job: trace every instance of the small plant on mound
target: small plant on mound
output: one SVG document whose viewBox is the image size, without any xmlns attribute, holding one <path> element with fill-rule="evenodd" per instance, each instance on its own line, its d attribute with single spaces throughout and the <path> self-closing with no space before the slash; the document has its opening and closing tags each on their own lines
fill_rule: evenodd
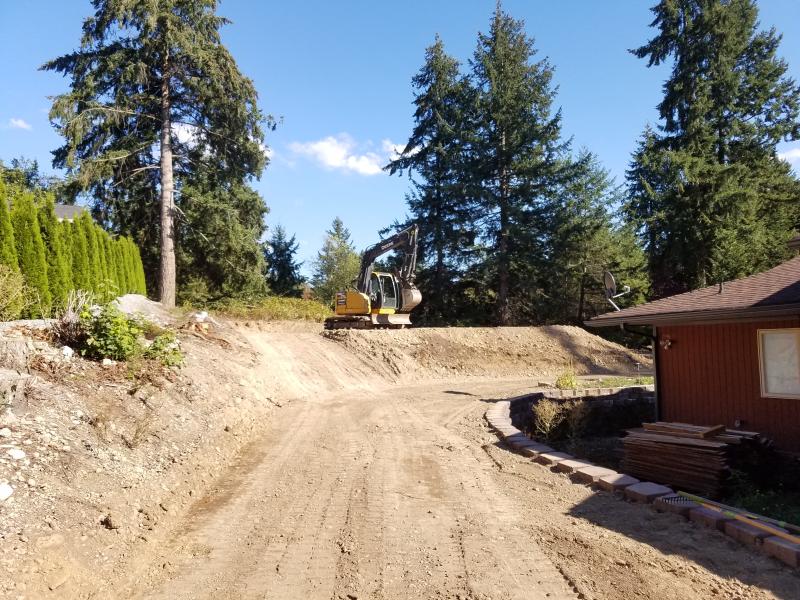
<svg viewBox="0 0 800 600">
<path fill-rule="evenodd" d="M 80 351 L 82 355 L 92 358 L 102 359 L 107 358 L 115 360 L 127 360 L 142 350 L 139 339 L 143 331 L 142 327 L 138 319 L 132 318 L 122 312 L 114 305 L 110 303 L 102 306 L 94 306 L 83 311 L 80 316 L 80 325 L 86 336 Z"/>
<path fill-rule="evenodd" d="M 180 366 L 183 364 L 184 357 L 175 334 L 171 331 L 167 331 L 154 338 L 151 345 L 145 350 L 144 357 L 160 361 L 162 365 L 169 367 Z"/>
<path fill-rule="evenodd" d="M 543 398 L 533 406 L 533 423 L 536 434 L 547 440 L 552 440 L 555 436 L 557 430 L 563 422 L 565 417 L 563 405 L 558 402 L 545 398 Z"/>
<path fill-rule="evenodd" d="M 575 370 L 570 361 L 569 366 L 559 375 L 555 382 L 555 386 L 559 389 L 576 389 L 578 386 L 578 382 Z"/>
</svg>

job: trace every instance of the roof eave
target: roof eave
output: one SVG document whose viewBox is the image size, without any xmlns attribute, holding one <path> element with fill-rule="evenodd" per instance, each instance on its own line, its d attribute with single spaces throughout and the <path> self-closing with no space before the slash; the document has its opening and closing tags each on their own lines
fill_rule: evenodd
<svg viewBox="0 0 800 600">
<path fill-rule="evenodd" d="M 645 315 L 617 316 L 613 313 L 608 313 L 584 322 L 585 326 L 597 328 L 624 325 L 663 325 L 693 323 L 708 323 L 791 316 L 800 316 L 800 303 L 782 305 L 758 307 L 749 307 L 730 309 L 692 311 L 665 313 Z"/>
</svg>

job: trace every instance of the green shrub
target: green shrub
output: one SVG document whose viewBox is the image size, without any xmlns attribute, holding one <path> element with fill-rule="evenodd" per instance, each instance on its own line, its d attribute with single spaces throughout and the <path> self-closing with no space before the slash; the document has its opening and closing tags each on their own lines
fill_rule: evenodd
<svg viewBox="0 0 800 600">
<path fill-rule="evenodd" d="M 0 264 L 0 321 L 17 320 L 25 309 L 30 296 L 27 290 L 23 276 L 19 271 L 4 264 Z"/>
<path fill-rule="evenodd" d="M 559 375 L 555 382 L 555 386 L 559 389 L 576 389 L 578 386 L 578 380 L 574 368 L 570 362 L 570 366 Z"/>
<path fill-rule="evenodd" d="M 83 346 L 79 349 L 82 355 L 99 359 L 107 358 L 115 360 L 127 360 L 142 350 L 139 340 L 143 330 L 139 321 L 123 313 L 114 305 L 109 303 L 101 307 L 93 307 L 82 312 L 80 316 L 80 324 L 86 335 Z"/>
<path fill-rule="evenodd" d="M 168 331 L 157 336 L 145 351 L 144 357 L 160 361 L 162 365 L 169 367 L 178 366 L 182 366 L 184 357 L 178 341 L 174 332 Z"/>
</svg>

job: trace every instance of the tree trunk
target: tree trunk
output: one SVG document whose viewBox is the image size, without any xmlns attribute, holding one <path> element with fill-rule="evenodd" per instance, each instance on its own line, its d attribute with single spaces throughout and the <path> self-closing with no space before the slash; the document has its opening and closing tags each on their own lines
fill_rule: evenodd
<svg viewBox="0 0 800 600">
<path fill-rule="evenodd" d="M 171 308 L 175 306 L 176 300 L 176 264 L 174 241 L 174 198 L 173 161 L 171 143 L 171 110 L 169 76 L 169 56 L 166 52 L 164 59 L 161 87 L 161 116 L 162 120 L 160 146 L 161 199 L 160 238 L 160 266 L 159 279 L 160 301 L 165 307 Z"/>
<path fill-rule="evenodd" d="M 511 313 L 509 303 L 510 273 L 509 256 L 509 179 L 505 164 L 501 163 L 499 174 L 499 197 L 500 227 L 498 235 L 498 292 L 496 309 L 498 325 L 509 325 L 511 321 Z M 505 131 L 501 137 L 501 161 L 505 161 L 505 150 L 506 142 Z"/>
</svg>

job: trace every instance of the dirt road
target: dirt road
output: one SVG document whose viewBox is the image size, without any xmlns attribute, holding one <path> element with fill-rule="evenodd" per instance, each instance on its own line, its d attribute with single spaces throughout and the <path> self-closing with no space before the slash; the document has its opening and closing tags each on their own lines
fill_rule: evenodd
<svg viewBox="0 0 800 600">
<path fill-rule="evenodd" d="M 795 598 L 800 578 L 775 563 L 744 550 L 723 536 L 697 530 L 695 526 L 577 485 L 501 447 L 482 421 L 489 402 L 530 391 L 530 381 L 494 381 L 386 387 L 318 354 L 299 336 L 295 346 L 276 348 L 265 336 L 252 341 L 283 373 L 283 379 L 299 393 L 264 424 L 263 434 L 207 497 L 196 504 L 173 536 L 142 564 L 132 560 L 125 568 L 126 585 L 115 586 L 115 595 L 138 598 L 400 599 L 405 598 L 521 599 L 544 598 Z M 324 391 L 334 384 L 349 388 L 346 392 Z"/>
</svg>

